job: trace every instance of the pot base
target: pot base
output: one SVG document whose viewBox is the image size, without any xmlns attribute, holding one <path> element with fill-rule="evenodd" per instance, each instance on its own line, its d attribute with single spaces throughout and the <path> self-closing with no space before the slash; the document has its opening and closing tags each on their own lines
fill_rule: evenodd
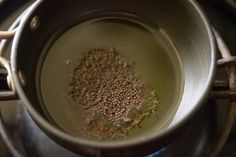
<svg viewBox="0 0 236 157">
<path fill-rule="evenodd" d="M 57 144 L 45 135 L 36 125 L 25 110 L 21 101 L 16 101 L 16 102 L 3 105 L 3 112 L 8 114 L 3 114 L 3 118 L 8 126 L 13 129 L 13 133 L 23 144 L 26 153 L 30 156 L 38 157 L 47 156 L 73 157 L 80 157 L 80 155 L 75 154 Z M 180 138 L 175 141 L 169 146 L 163 149 L 152 155 L 148 155 L 151 157 L 155 156 L 156 157 L 181 156 L 192 157 L 207 156 L 211 147 L 212 142 L 216 134 L 217 128 L 220 126 L 215 126 L 216 122 L 216 116 L 214 119 L 215 113 L 214 104 L 210 103 L 206 104 L 207 108 L 201 110 L 196 119 L 192 124 Z M 16 116 L 20 114 L 22 116 Z M 199 150 L 199 145 L 201 146 Z"/>
</svg>

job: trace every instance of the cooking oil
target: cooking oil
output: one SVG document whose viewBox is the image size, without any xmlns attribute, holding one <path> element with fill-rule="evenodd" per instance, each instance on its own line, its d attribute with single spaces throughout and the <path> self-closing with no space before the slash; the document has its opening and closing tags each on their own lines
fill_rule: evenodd
<svg viewBox="0 0 236 157">
<path fill-rule="evenodd" d="M 80 118 L 86 115 L 83 109 L 74 102 L 68 94 L 70 90 L 70 83 L 73 76 L 73 71 L 76 66 L 79 59 L 83 53 L 95 48 L 109 49 L 114 48 L 123 55 L 130 64 L 135 63 L 134 66 L 140 79 L 148 82 L 152 88 L 156 91 L 159 101 L 159 107 L 157 111 L 143 121 L 139 127 L 131 131 L 127 137 L 127 139 L 136 137 L 144 134 L 148 134 L 151 129 L 157 131 L 163 127 L 167 126 L 173 117 L 178 107 L 182 95 L 184 83 L 183 70 L 180 56 L 173 42 L 168 35 L 168 33 L 157 24 L 143 17 L 132 14 L 122 13 L 105 13 L 100 15 L 94 15 L 89 18 L 84 18 L 57 31 L 49 41 L 41 55 L 37 70 L 38 78 L 37 82 L 38 92 L 42 107 L 49 120 L 55 125 L 74 136 L 84 137 L 87 138 L 86 133 L 81 130 L 83 123 Z"/>
</svg>

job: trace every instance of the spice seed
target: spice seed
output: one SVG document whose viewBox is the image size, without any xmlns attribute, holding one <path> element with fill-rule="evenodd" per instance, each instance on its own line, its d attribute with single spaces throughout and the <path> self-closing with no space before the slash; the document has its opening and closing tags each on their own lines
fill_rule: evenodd
<svg viewBox="0 0 236 157">
<path fill-rule="evenodd" d="M 68 94 L 77 105 L 83 109 L 88 117 L 83 117 L 86 124 L 85 128 L 80 128 L 89 136 L 100 140 L 104 139 L 108 140 L 112 140 L 120 138 L 126 138 L 130 131 L 136 128 L 141 128 L 141 123 L 145 118 L 149 117 L 152 112 L 157 110 L 159 101 L 156 92 L 149 86 L 148 82 L 143 82 L 136 77 L 137 75 L 133 66 L 136 63 L 129 64 L 124 58 L 121 53 L 114 48 L 107 50 L 100 48 L 96 48 L 83 53 L 78 61 L 78 63 L 74 69 L 72 78 Z M 138 109 L 142 107 L 142 111 Z M 100 117 L 99 120 L 95 118 Z"/>
</svg>

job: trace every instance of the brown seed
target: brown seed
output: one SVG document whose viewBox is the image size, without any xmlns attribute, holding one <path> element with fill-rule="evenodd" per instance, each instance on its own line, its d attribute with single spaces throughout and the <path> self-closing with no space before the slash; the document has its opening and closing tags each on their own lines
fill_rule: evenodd
<svg viewBox="0 0 236 157">
<path fill-rule="evenodd" d="M 138 108 L 144 104 L 146 104 L 146 98 L 150 103 L 151 109 L 147 111 L 144 110 L 143 113 L 150 113 L 157 108 L 159 100 L 156 100 L 156 94 L 154 95 L 150 92 L 150 96 L 145 96 L 145 90 L 152 91 L 148 88 L 148 84 L 141 83 L 136 77 L 136 74 L 132 66 L 113 48 L 108 51 L 102 48 L 95 48 L 97 49 L 90 50 L 86 53 L 83 53 L 78 61 L 78 65 L 74 69 L 71 83 L 70 84 L 69 94 L 74 102 L 79 105 L 85 110 L 86 114 L 90 115 L 93 113 L 92 117 L 95 122 L 96 119 L 96 124 L 90 119 L 85 119 L 88 125 L 92 124 L 93 127 L 88 126 L 85 128 L 91 128 L 85 131 L 90 136 L 103 139 L 105 138 L 114 139 L 121 137 L 123 138 L 127 136 L 129 131 L 138 126 L 142 121 L 142 113 L 139 117 L 134 109 Z M 127 118 L 127 117 L 131 111 L 133 116 L 133 118 Z M 122 126 L 123 122 L 128 123 L 128 125 Z M 94 118 L 96 117 L 101 117 L 100 119 Z M 108 124 L 110 126 L 104 126 Z"/>
</svg>

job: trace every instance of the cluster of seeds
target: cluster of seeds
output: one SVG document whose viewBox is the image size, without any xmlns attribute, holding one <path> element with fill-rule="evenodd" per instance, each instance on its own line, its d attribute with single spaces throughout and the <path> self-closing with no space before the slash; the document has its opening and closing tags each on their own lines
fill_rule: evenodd
<svg viewBox="0 0 236 157">
<path fill-rule="evenodd" d="M 127 136 L 130 130 L 139 126 L 143 119 L 148 116 L 157 109 L 158 100 L 155 91 L 150 88 L 147 83 L 141 82 L 136 75 L 132 64 L 130 64 L 114 49 L 107 50 L 101 49 L 94 49 L 84 53 L 83 53 L 76 66 L 73 72 L 73 77 L 70 86 L 69 94 L 75 103 L 81 106 L 87 114 L 84 121 L 88 124 L 87 125 L 85 130 L 89 136 L 95 137 L 101 139 L 115 139 Z"/>
</svg>

